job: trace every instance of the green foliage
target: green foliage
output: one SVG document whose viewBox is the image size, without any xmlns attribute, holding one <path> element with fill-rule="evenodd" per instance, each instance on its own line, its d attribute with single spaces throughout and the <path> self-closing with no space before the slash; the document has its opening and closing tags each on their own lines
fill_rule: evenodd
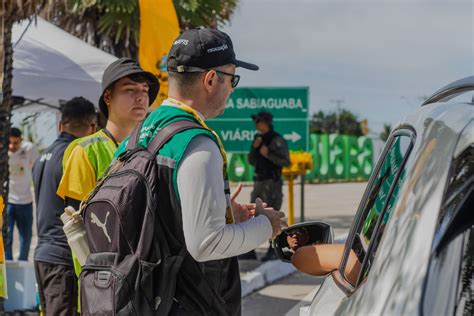
<svg viewBox="0 0 474 316">
<path fill-rule="evenodd" d="M 385 142 L 388 138 L 391 132 L 392 128 L 390 124 L 384 124 L 383 131 L 379 134 L 379 138 Z"/>
<path fill-rule="evenodd" d="M 347 135 L 362 136 L 361 122 L 355 114 L 350 111 L 345 109 L 341 109 L 340 111 L 334 112 L 326 112 L 320 111 L 314 114 L 310 121 L 310 133 L 327 134 L 335 133 Z"/>
<path fill-rule="evenodd" d="M 238 1 L 234 0 L 223 1 L 221 0 L 207 0 L 203 1 L 193 0 L 173 0 L 180 22 L 181 29 L 187 29 L 200 26 L 216 27 L 225 24 L 233 13 Z"/>
</svg>

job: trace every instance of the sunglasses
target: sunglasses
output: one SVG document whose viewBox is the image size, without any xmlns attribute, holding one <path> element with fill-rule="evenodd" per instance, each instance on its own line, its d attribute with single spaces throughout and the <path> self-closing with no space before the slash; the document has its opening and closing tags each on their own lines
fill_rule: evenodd
<svg viewBox="0 0 474 316">
<path fill-rule="evenodd" d="M 304 230 L 299 228 L 296 228 L 292 229 L 285 230 L 282 232 L 288 236 L 292 236 L 291 235 L 299 233 L 302 234 L 308 233 Z"/>
<path fill-rule="evenodd" d="M 237 75 L 225 72 L 215 69 L 205 69 L 197 67 L 192 67 L 178 66 L 176 72 L 181 73 L 188 73 L 205 72 L 213 70 L 216 71 L 217 74 L 231 76 L 231 84 L 232 88 L 235 88 L 238 84 L 240 79 L 240 75 Z M 170 71 L 172 70 L 167 70 Z"/>
<path fill-rule="evenodd" d="M 238 84 L 240 80 L 240 75 L 237 75 L 225 72 L 218 70 L 215 69 L 216 73 L 218 74 L 230 76 L 232 77 L 231 80 L 231 84 L 232 88 L 235 88 Z"/>
</svg>

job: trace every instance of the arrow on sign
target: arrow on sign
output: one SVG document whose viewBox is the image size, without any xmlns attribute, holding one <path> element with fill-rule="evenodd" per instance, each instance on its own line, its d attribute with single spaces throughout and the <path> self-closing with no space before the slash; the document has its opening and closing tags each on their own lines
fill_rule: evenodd
<svg viewBox="0 0 474 316">
<path fill-rule="evenodd" d="M 284 138 L 287 140 L 291 140 L 293 143 L 297 141 L 302 138 L 301 135 L 300 135 L 294 131 L 290 134 L 284 134 Z"/>
</svg>

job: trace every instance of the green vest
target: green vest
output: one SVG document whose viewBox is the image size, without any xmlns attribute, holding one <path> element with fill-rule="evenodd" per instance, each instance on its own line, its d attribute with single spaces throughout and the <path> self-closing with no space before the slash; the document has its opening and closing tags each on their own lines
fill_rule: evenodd
<svg viewBox="0 0 474 316">
<path fill-rule="evenodd" d="M 193 116 L 193 115 L 175 106 L 167 106 L 163 105 L 153 111 L 145 120 L 142 127 L 139 138 L 139 145 L 146 147 L 151 140 L 161 128 L 173 122 L 181 120 L 187 120 L 199 123 Z M 217 141 L 213 134 L 209 131 L 201 129 L 190 129 L 173 136 L 171 140 L 163 146 L 158 155 L 174 160 L 176 166 L 178 166 L 190 142 L 198 135 L 205 135 L 209 137 L 218 145 Z M 115 159 L 124 152 L 128 142 L 128 138 L 121 143 L 115 154 Z M 173 174 L 173 187 L 179 202 L 179 194 L 177 186 L 177 168 L 175 168 Z"/>
</svg>

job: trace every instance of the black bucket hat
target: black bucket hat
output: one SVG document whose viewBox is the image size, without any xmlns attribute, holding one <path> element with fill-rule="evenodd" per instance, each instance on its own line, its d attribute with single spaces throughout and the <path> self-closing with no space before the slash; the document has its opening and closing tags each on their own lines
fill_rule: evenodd
<svg viewBox="0 0 474 316">
<path fill-rule="evenodd" d="M 175 40 L 168 55 L 168 61 L 172 60 L 176 60 L 176 68 L 167 67 L 169 72 L 199 72 L 203 69 L 208 69 L 234 63 L 235 67 L 240 67 L 254 71 L 260 69 L 257 65 L 237 60 L 234 51 L 232 42 L 229 36 L 225 33 L 216 29 L 206 28 L 195 28 L 184 32 Z"/>
<path fill-rule="evenodd" d="M 114 83 L 120 79 L 127 76 L 137 74 L 143 75 L 149 82 L 149 105 L 151 105 L 156 98 L 159 90 L 159 83 L 155 75 L 149 72 L 143 70 L 136 61 L 128 58 L 120 58 L 108 66 L 104 72 L 102 79 L 102 93 L 99 100 L 99 108 L 106 118 L 108 118 L 108 111 L 107 106 L 104 100 L 104 92 Z"/>
</svg>

